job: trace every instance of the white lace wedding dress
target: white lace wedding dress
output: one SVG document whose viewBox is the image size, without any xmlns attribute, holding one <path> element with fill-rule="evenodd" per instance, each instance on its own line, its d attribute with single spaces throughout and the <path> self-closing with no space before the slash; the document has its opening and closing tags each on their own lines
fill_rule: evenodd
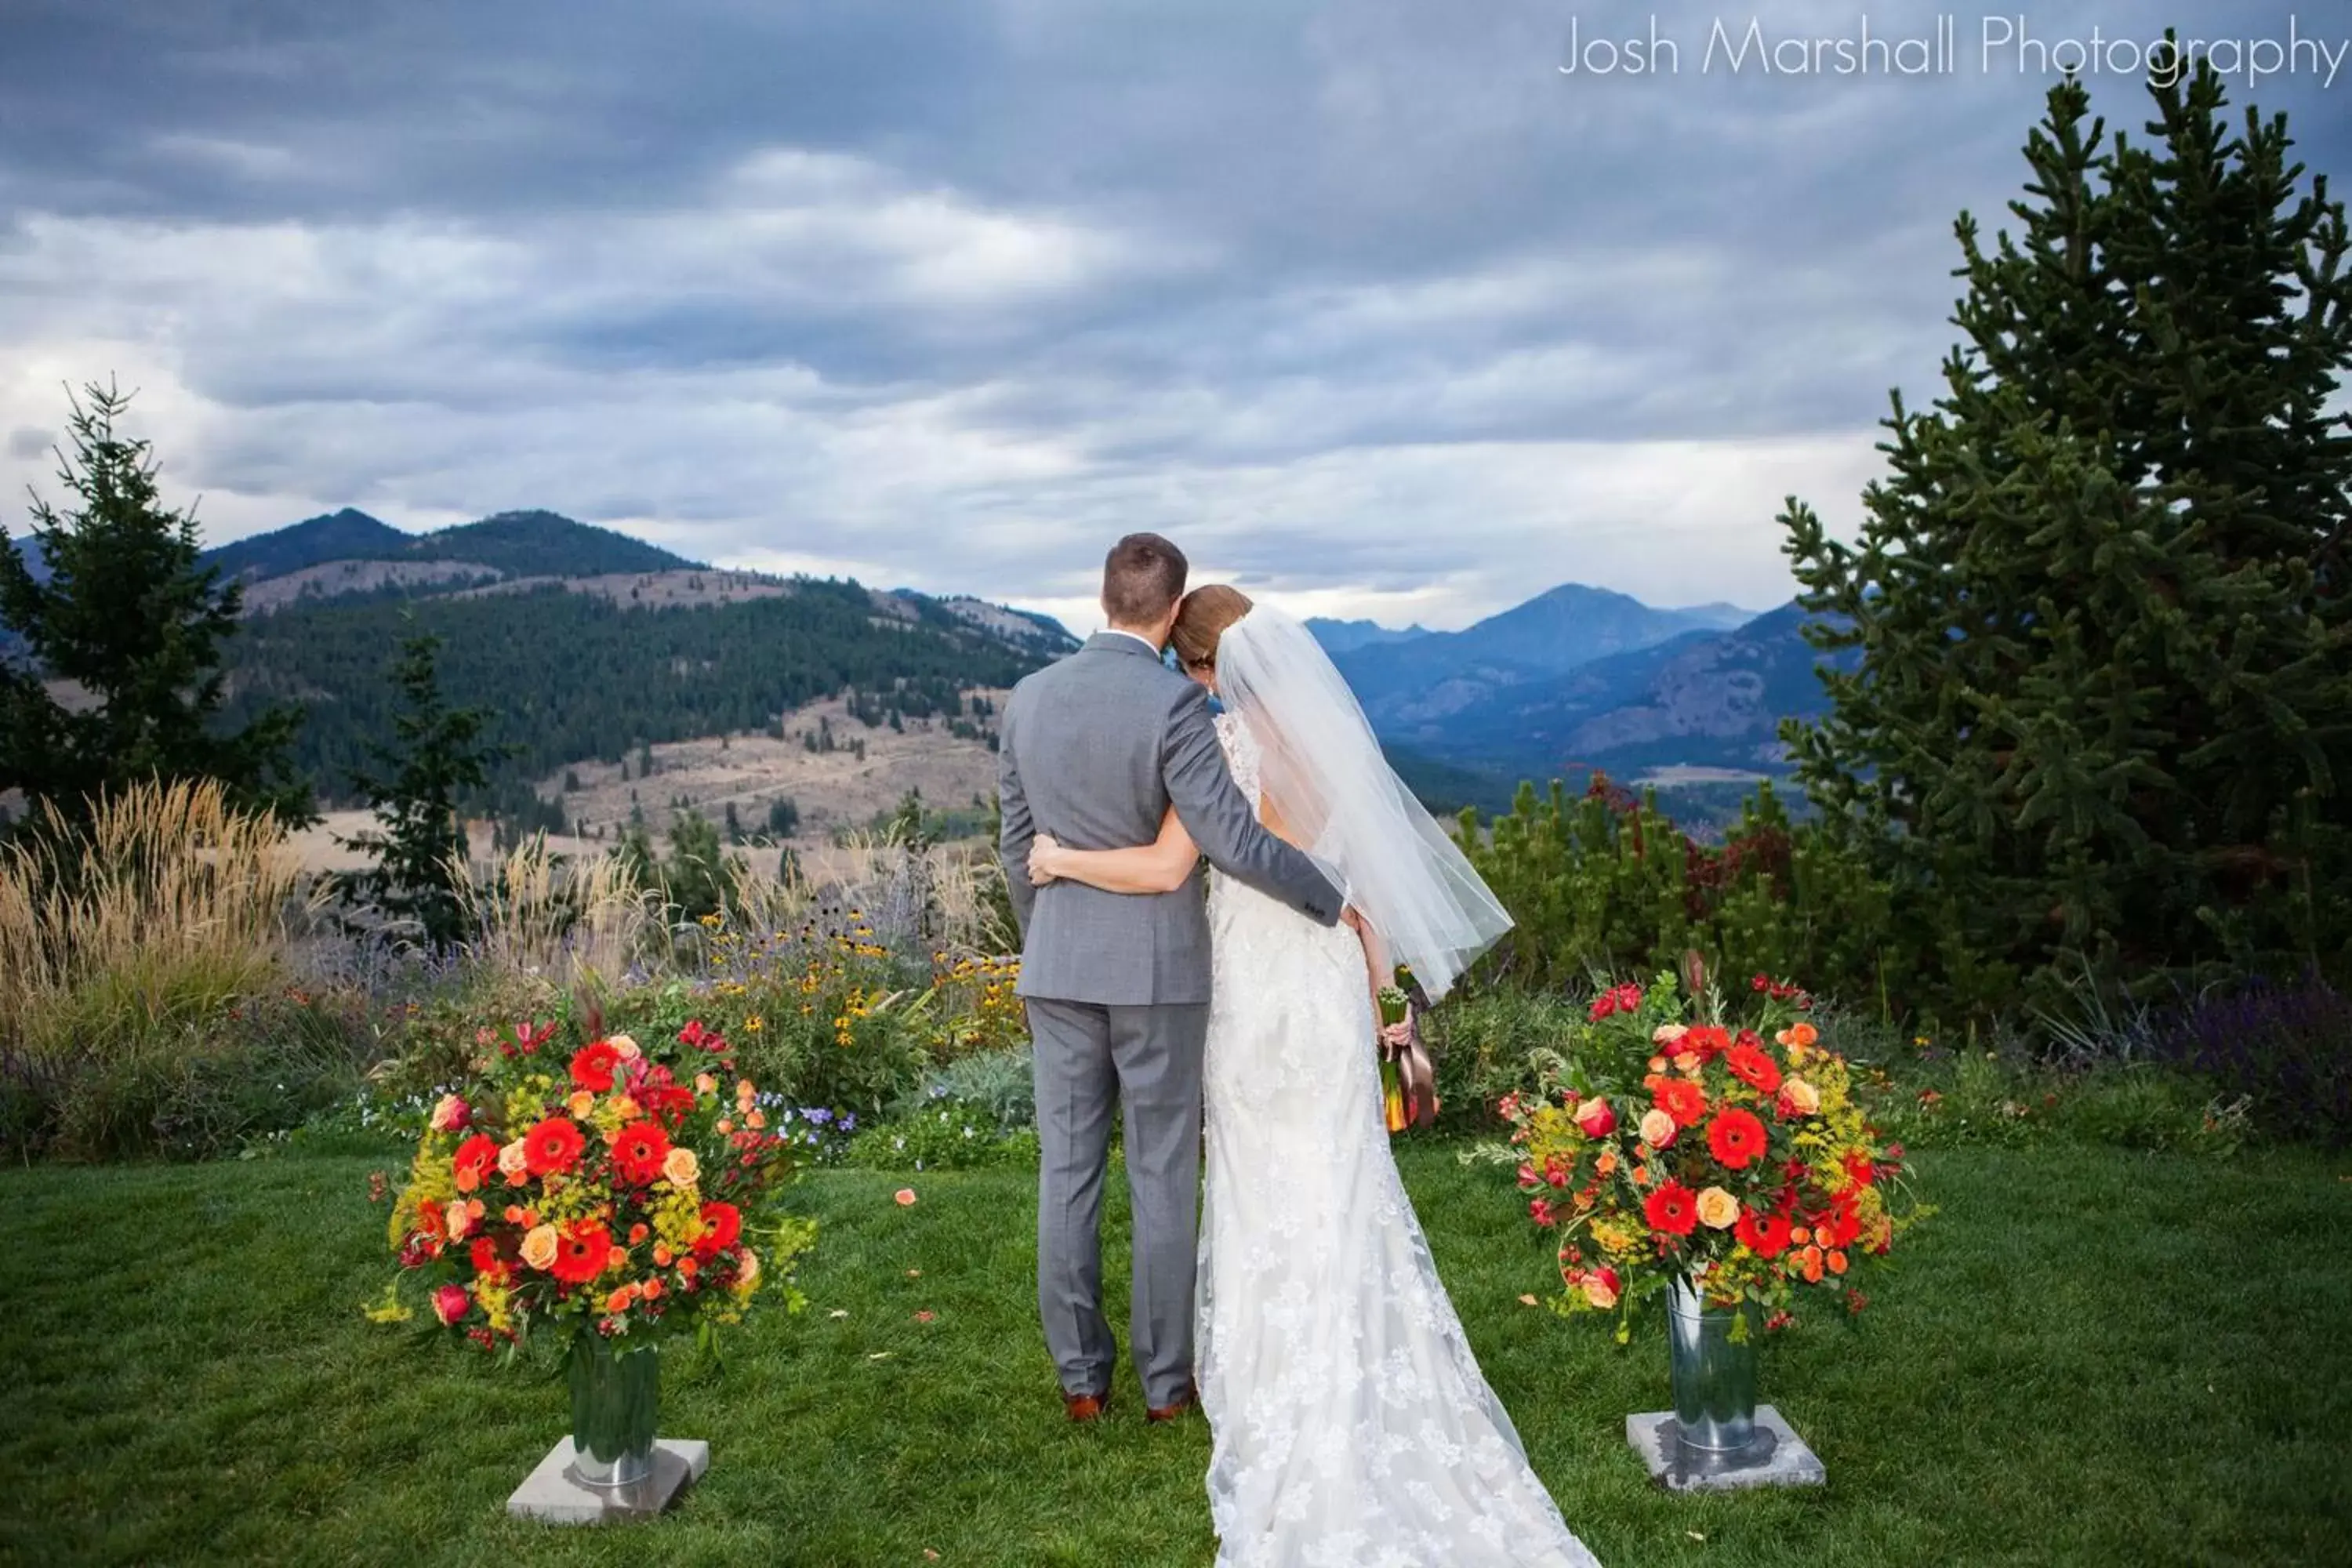
<svg viewBox="0 0 2352 1568">
<path fill-rule="evenodd" d="M 1201 1399 L 1213 1433 L 1209 1489 L 1222 1568 L 1598 1568 L 1528 1466 L 1512 1422 L 1477 1368 L 1394 1165 L 1381 1113 L 1371 1005 L 1360 941 L 1348 927 L 1323 928 L 1249 888 L 1218 876 L 1210 895 L 1214 977 L 1205 1060 L 1206 1179 L 1201 1247 L 1197 1350 Z M 1230 713 L 1217 721 L 1238 784 L 1255 801 L 1258 756 L 1245 728 Z"/>
</svg>

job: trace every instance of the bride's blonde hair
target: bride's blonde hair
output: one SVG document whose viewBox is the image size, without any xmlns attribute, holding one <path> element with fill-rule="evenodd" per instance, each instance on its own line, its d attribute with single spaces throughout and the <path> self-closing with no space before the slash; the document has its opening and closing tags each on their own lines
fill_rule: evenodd
<svg viewBox="0 0 2352 1568">
<path fill-rule="evenodd" d="M 1182 598 L 1171 639 L 1181 661 L 1191 669 L 1213 669 L 1217 645 L 1223 631 L 1243 618 L 1253 608 L 1253 602 L 1240 591 L 1224 584 L 1208 584 L 1193 590 Z"/>
</svg>

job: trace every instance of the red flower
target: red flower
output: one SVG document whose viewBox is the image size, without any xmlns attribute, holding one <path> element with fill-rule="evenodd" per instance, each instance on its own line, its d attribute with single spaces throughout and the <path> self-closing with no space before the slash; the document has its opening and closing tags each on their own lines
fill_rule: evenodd
<svg viewBox="0 0 2352 1568">
<path fill-rule="evenodd" d="M 471 1299 L 465 1287 L 456 1284 L 446 1284 L 436 1289 L 433 1295 L 433 1305 L 436 1317 L 445 1326 L 457 1324 L 470 1310 Z"/>
<path fill-rule="evenodd" d="M 495 1139 L 478 1133 L 463 1142 L 455 1152 L 453 1163 L 455 1187 L 460 1193 L 468 1193 L 478 1189 L 497 1166 L 499 1153 L 499 1146 Z"/>
<path fill-rule="evenodd" d="M 1610 989 L 1596 998 L 1590 1011 L 1591 1020 L 1597 1021 L 1618 1013 L 1633 1013 L 1639 1009 L 1643 997 L 1640 985 L 1629 983 Z"/>
<path fill-rule="evenodd" d="M 1538 1197 L 1529 1201 L 1529 1215 L 1534 1223 L 1540 1226 L 1549 1227 L 1557 1224 L 1557 1218 L 1551 1204 L 1546 1199 Z"/>
<path fill-rule="evenodd" d="M 1604 1098 L 1597 1097 L 1580 1105 L 1574 1112 L 1574 1121 L 1588 1137 L 1603 1138 L 1616 1127 L 1615 1113 Z"/>
<path fill-rule="evenodd" d="M 470 1261 L 477 1273 L 495 1279 L 502 1277 L 507 1269 L 507 1262 L 500 1255 L 499 1242 L 494 1237 L 484 1235 L 474 1237 L 470 1248 Z"/>
<path fill-rule="evenodd" d="M 1876 1174 L 1876 1165 L 1867 1153 L 1857 1152 L 1846 1155 L 1843 1163 L 1848 1176 L 1856 1187 L 1867 1187 L 1874 1184 Z"/>
<path fill-rule="evenodd" d="M 1679 1128 L 1693 1127 L 1705 1119 L 1706 1112 L 1706 1093 L 1698 1083 L 1687 1079 L 1661 1078 L 1652 1084 L 1656 1105 L 1666 1111 Z"/>
<path fill-rule="evenodd" d="M 639 1185 L 649 1185 L 662 1176 L 663 1163 L 672 1146 L 667 1132 L 658 1125 L 641 1119 L 623 1129 L 612 1147 L 614 1164 L 625 1180 Z"/>
<path fill-rule="evenodd" d="M 689 1047 L 698 1047 L 715 1053 L 727 1049 L 727 1042 L 719 1034 L 707 1029 L 698 1019 L 689 1022 L 677 1035 L 679 1042 Z"/>
<path fill-rule="evenodd" d="M 701 1208 L 702 1233 L 693 1244 L 697 1252 L 707 1257 L 736 1245 L 740 1236 L 740 1213 L 733 1204 L 714 1201 L 707 1203 Z"/>
<path fill-rule="evenodd" d="M 593 1221 L 577 1223 L 564 1229 L 559 1237 L 556 1257 L 549 1270 L 561 1281 L 572 1285 L 588 1284 L 606 1270 L 614 1249 L 611 1237 L 604 1226 Z"/>
<path fill-rule="evenodd" d="M 1780 1069 L 1766 1051 L 1743 1042 L 1731 1047 L 1725 1059 L 1727 1067 L 1734 1075 L 1761 1093 L 1773 1094 L 1780 1089 L 1782 1079 Z"/>
<path fill-rule="evenodd" d="M 571 1171 L 575 1165 L 585 1142 L 579 1127 L 566 1117 L 552 1117 L 537 1123 L 524 1136 L 526 1169 L 533 1175 L 541 1176 Z"/>
<path fill-rule="evenodd" d="M 1652 1229 L 1678 1237 L 1687 1237 L 1697 1224 L 1696 1195 L 1678 1181 L 1670 1180 L 1648 1195 L 1644 1202 L 1645 1217 Z"/>
<path fill-rule="evenodd" d="M 1777 1257 L 1786 1250 L 1790 1239 L 1791 1223 L 1785 1214 L 1759 1215 L 1753 1210 L 1744 1209 L 1735 1226 L 1735 1237 L 1740 1244 L 1761 1258 L 1769 1259 Z"/>
<path fill-rule="evenodd" d="M 1675 1045 L 1677 1051 L 1696 1054 L 1705 1060 L 1720 1054 L 1731 1045 L 1731 1038 L 1727 1031 L 1720 1026 L 1694 1026 Z"/>
<path fill-rule="evenodd" d="M 435 1244 L 433 1250 L 437 1254 L 439 1242 L 446 1238 L 446 1215 L 442 1205 L 436 1200 L 425 1198 L 419 1201 L 415 1234 L 429 1237 Z"/>
<path fill-rule="evenodd" d="M 614 1074 L 621 1059 L 618 1050 L 607 1040 L 598 1039 L 588 1044 L 572 1057 L 570 1066 L 570 1076 L 576 1088 L 596 1093 L 607 1092 L 613 1088 Z"/>
<path fill-rule="evenodd" d="M 1707 1132 L 1709 1147 L 1716 1159 L 1729 1170 L 1743 1170 L 1766 1153 L 1767 1135 L 1763 1123 L 1750 1111 L 1736 1108 L 1722 1111 L 1709 1123 Z"/>
<path fill-rule="evenodd" d="M 1861 1219 L 1850 1192 L 1835 1200 L 1830 1212 L 1816 1226 L 1817 1238 L 1825 1247 L 1841 1248 L 1850 1246 L 1861 1234 Z"/>
<path fill-rule="evenodd" d="M 535 1054 L 539 1047 L 553 1037 L 557 1026 L 552 1022 L 536 1026 L 530 1024 L 520 1024 L 513 1026 L 517 1045 L 524 1055 Z"/>
</svg>

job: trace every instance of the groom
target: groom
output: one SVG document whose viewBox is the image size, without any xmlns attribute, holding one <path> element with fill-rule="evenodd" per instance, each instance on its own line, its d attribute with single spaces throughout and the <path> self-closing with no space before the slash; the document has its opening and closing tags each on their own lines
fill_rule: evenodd
<svg viewBox="0 0 2352 1568">
<path fill-rule="evenodd" d="M 1343 916 L 1342 897 L 1307 857 L 1265 830 L 1229 774 L 1207 708 L 1206 689 L 1161 663 L 1186 584 L 1186 559 L 1169 541 L 1143 532 L 1121 540 L 1107 557 L 1101 603 L 1109 628 L 1014 689 L 1000 726 L 1001 852 L 1024 945 L 1020 983 L 1034 1040 L 1036 1110 L 1041 1143 L 1038 1284 L 1041 1316 L 1071 1420 L 1098 1418 L 1108 1394 L 1117 1346 L 1102 1310 L 1099 1228 L 1114 1096 L 1122 1103 L 1133 1230 L 1130 1349 L 1152 1421 L 1171 1420 L 1194 1403 L 1192 1321 L 1203 1052 L 1212 978 L 1203 889 L 1198 873 L 1169 895 L 1118 895 L 1064 880 L 1035 889 L 1026 866 L 1033 838 L 1043 830 L 1073 848 L 1114 849 L 1152 843 L 1170 806 L 1214 867 L 1328 926 Z"/>
</svg>

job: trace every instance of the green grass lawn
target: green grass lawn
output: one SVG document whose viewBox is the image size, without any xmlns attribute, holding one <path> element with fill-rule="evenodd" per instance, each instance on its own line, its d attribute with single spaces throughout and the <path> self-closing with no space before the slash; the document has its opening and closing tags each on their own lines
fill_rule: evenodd
<svg viewBox="0 0 2352 1568">
<path fill-rule="evenodd" d="M 666 1378 L 664 1432 L 709 1439 L 714 1468 L 673 1515 L 656 1524 L 573 1533 L 508 1521 L 503 1500 L 565 1427 L 562 1387 L 362 1321 L 390 1267 L 366 1175 L 398 1161 L 294 1156 L 243 1163 L 0 1173 L 0 1560 L 28 1563 L 541 1563 L 954 1564 L 1202 1564 L 1213 1555 L 1202 1489 L 1206 1426 L 1148 1427 L 1131 1379 L 1099 1429 L 1064 1423 L 1032 1309 L 1034 1198 L 1024 1173 L 923 1175 L 912 1209 L 890 1200 L 906 1177 L 825 1172 L 792 1194 L 825 1228 L 804 1279 L 812 1310 L 746 1329 L 721 1372 Z M 1406 1171 L 1470 1337 L 1570 1523 L 1612 1568 L 1670 1564 L 2325 1563 L 2352 1562 L 2352 1197 L 2343 1161 L 2272 1152 L 2224 1164 L 2053 1142 L 2017 1151 L 1930 1152 L 1917 1157 L 1927 1197 L 1940 1205 L 1857 1330 L 1823 1321 L 1767 1352 L 1765 1390 L 1826 1459 L 1831 1485 L 1811 1492 L 1679 1499 L 1653 1489 L 1622 1438 L 1623 1414 L 1666 1403 L 1664 1345 L 1655 1332 L 1620 1352 L 1592 1322 L 1567 1323 L 1517 1300 L 1556 1282 L 1501 1173 L 1459 1167 L 1445 1146 L 1407 1148 Z"/>
</svg>

